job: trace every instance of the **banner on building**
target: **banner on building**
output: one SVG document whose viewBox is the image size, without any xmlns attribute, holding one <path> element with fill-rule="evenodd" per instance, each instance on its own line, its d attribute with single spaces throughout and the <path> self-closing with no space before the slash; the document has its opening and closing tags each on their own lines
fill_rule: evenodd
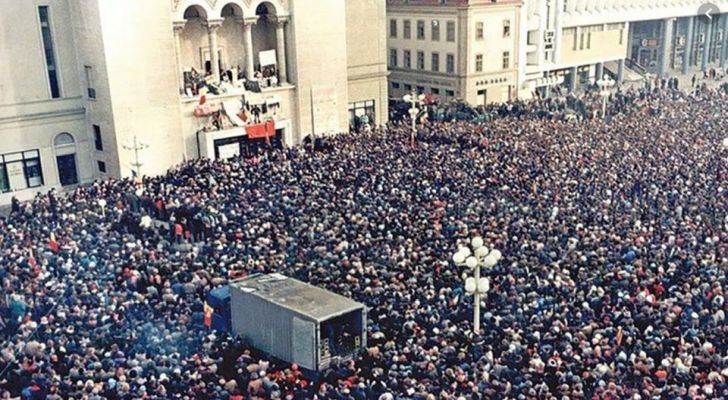
<svg viewBox="0 0 728 400">
<path fill-rule="evenodd" d="M 267 50 L 263 51 L 259 51 L 259 62 L 261 67 L 271 66 L 272 65 L 276 65 L 277 63 L 275 50 Z"/>
<path fill-rule="evenodd" d="M 337 101 L 337 91 L 334 85 L 330 84 L 328 85 L 313 85 L 311 88 L 311 102 L 314 134 L 317 135 L 336 133 L 340 132 L 339 119 L 339 111 Z"/>
<path fill-rule="evenodd" d="M 245 127 L 246 132 L 249 139 L 269 138 L 275 136 L 275 121 L 269 120 L 262 123 L 256 124 L 252 124 Z"/>
</svg>

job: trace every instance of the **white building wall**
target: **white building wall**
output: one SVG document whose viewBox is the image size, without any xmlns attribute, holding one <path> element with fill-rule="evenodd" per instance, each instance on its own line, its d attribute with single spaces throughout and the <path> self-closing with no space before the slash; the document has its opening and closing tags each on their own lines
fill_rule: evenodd
<svg viewBox="0 0 728 400">
<path fill-rule="evenodd" d="M 294 79 L 297 89 L 299 131 L 297 141 L 301 140 L 315 130 L 316 134 L 348 132 L 348 85 L 347 66 L 345 2 L 338 0 L 317 0 L 316 7 L 312 7 L 310 2 L 305 0 L 291 0 L 291 13 L 293 17 L 290 26 L 289 54 L 293 68 L 289 68 L 289 73 Z M 320 111 L 316 115 L 315 121 L 312 120 L 312 88 Z M 324 93 L 330 89 L 334 94 L 329 99 Z"/>
<path fill-rule="evenodd" d="M 181 162 L 184 158 L 180 114 L 180 102 L 171 9 L 170 3 L 163 1 L 129 0 L 122 2 L 99 0 L 99 10 L 106 60 L 111 60 L 107 64 L 108 78 L 117 142 L 123 144 L 133 142 L 135 136 L 150 147 L 140 152 L 141 172 L 146 175 L 163 173 L 172 166 Z M 130 176 L 135 162 L 134 151 L 119 149 L 121 176 Z M 152 47 L 143 43 L 154 43 Z"/>
<path fill-rule="evenodd" d="M 85 135 L 90 144 L 88 147 L 89 169 L 92 174 L 99 177 L 110 176 L 120 176 L 121 172 L 118 155 L 122 145 L 117 142 L 108 76 L 107 64 L 98 5 L 98 0 L 69 0 L 69 6 L 73 17 L 74 40 L 77 51 L 77 73 L 81 78 L 84 91 L 84 101 L 83 105 L 86 111 L 86 117 L 84 123 L 86 128 Z M 95 149 L 93 128 L 94 124 L 100 128 L 103 150 Z M 90 83 L 96 93 L 96 99 L 90 99 L 85 91 Z M 93 83 L 86 82 L 85 66 L 91 67 Z M 98 161 L 104 162 L 106 166 L 106 174 L 98 170 Z"/>
<path fill-rule="evenodd" d="M 41 2 L 33 1 L 0 0 L 1 11 L 0 16 L 0 45 L 0 104 L 9 104 L 51 100 L 51 96 L 38 12 L 38 5 L 49 5 L 50 22 L 60 85 L 61 97 L 76 97 L 81 95 L 79 79 L 76 68 L 76 55 L 74 46 L 72 25 L 67 22 L 71 20 L 67 0 L 49 0 Z"/>
<path fill-rule="evenodd" d="M 348 97 L 348 103 L 375 100 L 375 118 L 377 124 L 387 123 L 388 117 L 387 51 L 386 26 L 384 22 L 386 18 L 386 5 L 385 0 L 360 0 L 352 2 L 346 2 L 346 18 Z M 372 25 L 360 23 L 360 21 L 381 21 L 380 23 Z"/>
<path fill-rule="evenodd" d="M 84 105 L 72 25 L 67 22 L 72 19 L 67 0 L 50 0 L 42 2 L 28 1 L 0 0 L 0 7 L 3 11 L 0 15 L 0 37 L 0 135 L 3 139 L 0 145 L 0 155 L 21 152 L 39 151 L 43 182 L 42 186 L 30 188 L 17 184 L 17 176 L 7 176 L 11 182 L 8 193 L 0 193 L 0 204 L 9 202 L 12 196 L 27 200 L 39 191 L 45 191 L 52 187 L 61 187 L 53 139 L 59 134 L 65 132 L 73 136 L 74 144 L 68 148 L 75 154 L 77 182 L 85 182 L 93 179 L 93 171 L 90 167 Z M 49 6 L 49 22 L 61 97 L 52 98 L 38 12 L 38 5 Z M 10 165 L 5 165 L 0 171 L 4 170 L 6 175 L 16 174 L 21 171 L 9 172 Z"/>
</svg>

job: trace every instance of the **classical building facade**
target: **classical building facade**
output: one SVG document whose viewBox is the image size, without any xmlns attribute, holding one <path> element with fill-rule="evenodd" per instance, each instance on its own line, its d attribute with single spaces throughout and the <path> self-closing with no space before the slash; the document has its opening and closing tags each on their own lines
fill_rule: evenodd
<svg viewBox="0 0 728 400">
<path fill-rule="evenodd" d="M 518 51 L 521 2 L 516 0 L 493 1 L 489 0 L 387 0 L 388 60 L 390 71 L 390 90 L 392 97 L 399 97 L 412 91 L 431 94 L 444 100 L 458 98 L 475 105 L 506 101 L 516 97 L 519 59 Z"/>
<path fill-rule="evenodd" d="M 129 176 L 134 173 L 157 174 L 186 159 L 201 157 L 225 157 L 254 149 L 262 140 L 298 143 L 310 134 L 322 135 L 346 131 L 350 127 L 383 123 L 387 121 L 386 10 L 385 0 L 317 0 L 315 6 L 305 0 L 47 0 L 29 1 L 1 0 L 0 25 L 14 27 L 0 32 L 0 132 L 4 139 L 0 146 L 0 203 L 6 203 L 12 195 L 24 198 L 51 187 L 67 187 L 108 176 Z"/>
</svg>

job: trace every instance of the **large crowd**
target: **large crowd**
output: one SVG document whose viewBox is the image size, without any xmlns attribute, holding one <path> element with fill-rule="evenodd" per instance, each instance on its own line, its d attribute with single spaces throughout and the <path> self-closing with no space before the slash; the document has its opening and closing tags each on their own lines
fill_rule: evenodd
<svg viewBox="0 0 728 400">
<path fill-rule="evenodd" d="M 163 176 L 132 180 L 103 180 L 66 195 L 50 192 L 25 203 L 14 203 L 11 215 L 0 220 L 0 399 L 390 399 L 711 399 L 728 397 L 728 328 L 725 295 L 728 260 L 728 155 L 720 143 L 728 131 L 727 96 L 707 89 L 688 94 L 668 89 L 614 95 L 605 119 L 530 118 L 529 114 L 508 112 L 485 124 L 438 122 L 423 127 L 414 146 L 410 145 L 407 124 L 375 128 L 371 133 L 333 137 L 330 147 L 313 153 L 299 147 L 268 151 L 253 159 L 192 160 Z M 202 322 L 205 293 L 235 277 L 273 270 L 358 300 L 368 305 L 368 347 L 356 357 L 314 378 L 296 367 L 271 360 L 228 334 L 209 330 Z M 456 249 L 478 234 L 504 257 L 487 275 L 492 287 L 483 300 L 481 334 L 472 333 L 473 299 L 463 290 L 463 270 L 449 261 Z"/>
</svg>

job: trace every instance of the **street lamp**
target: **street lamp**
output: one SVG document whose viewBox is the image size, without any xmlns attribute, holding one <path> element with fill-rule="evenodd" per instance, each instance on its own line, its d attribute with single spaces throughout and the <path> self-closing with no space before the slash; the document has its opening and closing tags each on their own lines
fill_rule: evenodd
<svg viewBox="0 0 728 400">
<path fill-rule="evenodd" d="M 602 78 L 596 82 L 601 90 L 600 94 L 603 98 L 602 111 L 602 117 L 605 118 L 606 116 L 607 100 L 611 93 L 610 89 L 614 86 L 616 82 L 607 75 L 605 74 Z"/>
<path fill-rule="evenodd" d="M 146 143 L 142 142 L 138 140 L 136 135 L 135 135 L 132 142 L 128 142 L 123 145 L 123 148 L 127 150 L 133 150 L 135 154 L 135 163 L 131 165 L 135 168 L 134 172 L 137 177 L 141 177 L 140 169 L 143 164 L 140 162 L 139 155 L 139 151 L 147 148 L 150 146 Z"/>
<path fill-rule="evenodd" d="M 478 236 L 472 239 L 470 244 L 472 249 L 466 246 L 460 247 L 458 251 L 453 255 L 453 261 L 456 266 L 465 266 L 474 272 L 474 276 L 465 278 L 465 288 L 466 292 L 474 296 L 474 334 L 480 334 L 480 304 L 481 296 L 487 293 L 490 288 L 490 283 L 488 277 L 481 277 L 481 268 L 488 270 L 492 269 L 502 257 L 501 251 L 494 249 L 489 249 L 484 244 L 483 238 Z"/>
<path fill-rule="evenodd" d="M 412 105 L 408 111 L 410 116 L 411 122 L 411 143 L 414 147 L 415 142 L 416 132 L 416 122 L 419 117 L 426 115 L 426 111 L 421 108 L 425 98 L 425 94 L 417 94 L 414 90 L 409 94 L 405 95 L 403 98 L 404 101 L 409 103 Z"/>
</svg>

